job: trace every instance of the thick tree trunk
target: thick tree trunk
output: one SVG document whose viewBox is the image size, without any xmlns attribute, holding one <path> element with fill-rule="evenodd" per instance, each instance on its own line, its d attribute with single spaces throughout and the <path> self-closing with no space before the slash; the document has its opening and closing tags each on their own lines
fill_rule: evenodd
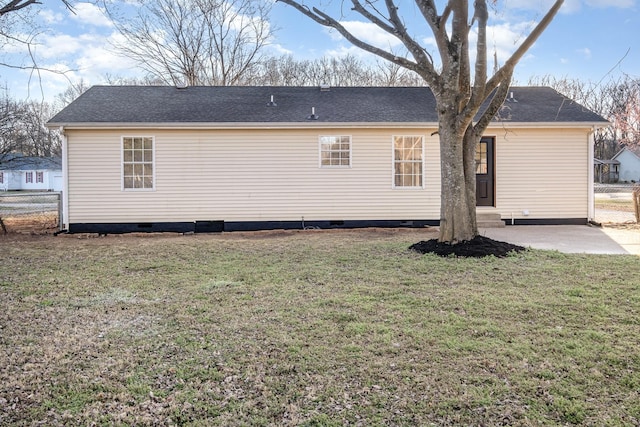
<svg viewBox="0 0 640 427">
<path fill-rule="evenodd" d="M 450 114 L 441 114 L 439 127 L 441 162 L 441 199 L 440 232 L 439 241 L 453 244 L 473 239 L 478 233 L 476 217 L 475 169 L 475 139 L 471 127 L 462 133 L 455 128 L 455 116 Z"/>
</svg>

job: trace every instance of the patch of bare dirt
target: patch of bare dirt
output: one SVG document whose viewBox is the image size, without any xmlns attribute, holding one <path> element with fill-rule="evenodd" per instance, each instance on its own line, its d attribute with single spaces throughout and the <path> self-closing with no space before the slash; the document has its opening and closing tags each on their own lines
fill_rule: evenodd
<svg viewBox="0 0 640 427">
<path fill-rule="evenodd" d="M 619 229 L 628 230 L 640 231 L 640 224 L 636 223 L 628 222 L 624 223 L 606 223 L 602 224 L 602 227 L 607 228 Z"/>
<path fill-rule="evenodd" d="M 442 243 L 435 239 L 418 242 L 409 248 L 422 254 L 431 253 L 444 257 L 452 255 L 460 257 L 474 257 L 479 258 L 488 256 L 503 257 L 507 256 L 510 252 L 520 252 L 525 250 L 524 247 L 491 239 L 484 236 L 477 236 L 471 240 L 454 244 Z"/>
</svg>

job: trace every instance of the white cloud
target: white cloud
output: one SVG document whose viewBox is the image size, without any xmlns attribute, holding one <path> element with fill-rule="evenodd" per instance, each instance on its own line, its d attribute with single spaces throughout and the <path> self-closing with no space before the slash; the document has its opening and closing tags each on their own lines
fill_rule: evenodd
<svg viewBox="0 0 640 427">
<path fill-rule="evenodd" d="M 336 48 L 327 50 L 324 52 L 324 56 L 329 57 L 340 57 L 351 56 L 361 58 L 363 59 L 368 58 L 374 58 L 374 55 L 355 46 L 351 45 L 341 45 Z"/>
<path fill-rule="evenodd" d="M 49 36 L 43 39 L 37 49 L 38 51 L 38 56 L 46 59 L 51 58 L 60 58 L 75 54 L 85 46 L 92 41 L 90 36 L 82 36 L 76 37 L 64 34 L 57 35 Z"/>
<path fill-rule="evenodd" d="M 522 22 L 518 23 L 504 23 L 487 27 L 487 54 L 492 61 L 495 54 L 500 65 L 504 64 L 506 60 L 510 57 L 520 44 L 524 40 L 535 25 L 535 22 Z M 471 59 L 475 61 L 475 46 L 477 42 L 477 31 L 473 30 L 470 35 L 470 45 Z"/>
<path fill-rule="evenodd" d="M 113 24 L 110 19 L 108 19 L 101 9 L 96 5 L 89 3 L 77 3 L 74 7 L 75 14 L 70 14 L 71 18 L 84 24 L 95 26 L 111 27 Z"/>
<path fill-rule="evenodd" d="M 585 59 L 591 59 L 592 55 L 592 53 L 590 49 L 588 48 L 581 48 L 583 49 L 578 49 L 577 52 L 582 55 Z"/>
<path fill-rule="evenodd" d="M 105 74 L 116 76 L 128 77 L 140 75 L 139 69 L 130 60 L 123 58 L 112 52 L 110 42 L 118 40 L 121 36 L 115 32 L 110 35 L 84 34 L 78 36 L 62 35 L 51 36 L 44 39 L 38 47 L 37 55 L 40 60 L 38 64 L 42 69 L 39 73 L 43 80 L 31 78 L 28 84 L 28 90 L 32 97 L 42 91 L 47 99 L 51 100 L 58 94 L 64 91 L 71 82 L 76 82 L 82 79 L 90 85 L 103 83 Z M 16 86 L 16 90 L 26 91 L 26 83 Z M 53 73 L 45 70 L 54 70 L 58 73 Z M 30 73 L 25 71 L 22 75 L 27 75 Z"/>
<path fill-rule="evenodd" d="M 286 48 L 280 44 L 278 43 L 271 43 L 273 44 L 269 44 L 267 48 L 272 51 L 277 55 L 291 55 L 295 52 Z"/>
<path fill-rule="evenodd" d="M 340 23 L 352 34 L 361 40 L 380 48 L 386 49 L 390 49 L 401 45 L 401 41 L 383 30 L 371 22 L 353 21 L 341 21 Z M 342 35 L 338 32 L 334 30 L 327 30 L 332 38 L 332 39 L 337 41 L 343 39 Z"/>
<path fill-rule="evenodd" d="M 52 11 L 52 10 L 47 9 L 43 9 L 39 11 L 39 15 L 42 20 L 47 24 L 54 24 L 62 22 L 64 19 L 64 15 L 61 13 L 57 13 Z"/>
<path fill-rule="evenodd" d="M 93 47 L 85 49 L 80 53 L 75 61 L 81 73 L 91 76 L 101 76 L 107 73 L 114 75 L 124 74 L 129 76 L 131 69 L 136 67 L 132 61 L 122 57 L 113 52 L 110 47 L 110 42 L 121 41 L 121 35 L 114 33 L 107 39 L 100 39 Z M 96 81 L 93 77 L 92 81 Z"/>
</svg>

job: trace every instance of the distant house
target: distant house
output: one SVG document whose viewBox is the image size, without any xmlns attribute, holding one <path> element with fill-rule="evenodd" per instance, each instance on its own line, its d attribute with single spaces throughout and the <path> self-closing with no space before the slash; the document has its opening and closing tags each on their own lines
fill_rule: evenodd
<svg viewBox="0 0 640 427">
<path fill-rule="evenodd" d="M 22 190 L 39 191 L 62 191 L 63 187 L 63 176 L 61 159 L 52 157 L 30 157 L 11 153 L 0 156 L 0 191 Z"/>
<path fill-rule="evenodd" d="M 439 224 L 441 179 L 437 115 L 433 93 L 426 87 L 178 87 L 97 86 L 88 90 L 47 123 L 63 132 L 63 162 L 65 166 L 64 225 L 70 232 L 205 231 L 316 227 L 418 226 Z M 593 130 L 609 125 L 606 120 L 547 87 L 513 87 L 498 116 L 488 128 L 476 151 L 478 212 L 496 214 L 510 224 L 586 224 L 593 216 Z"/>
<path fill-rule="evenodd" d="M 617 183 L 619 179 L 619 174 L 620 162 L 616 160 L 603 160 L 595 158 L 594 161 L 595 178 L 595 182 L 602 183 Z"/>
<path fill-rule="evenodd" d="M 619 162 L 619 181 L 626 182 L 640 182 L 640 146 L 634 147 L 626 147 L 619 151 L 611 160 Z"/>
</svg>

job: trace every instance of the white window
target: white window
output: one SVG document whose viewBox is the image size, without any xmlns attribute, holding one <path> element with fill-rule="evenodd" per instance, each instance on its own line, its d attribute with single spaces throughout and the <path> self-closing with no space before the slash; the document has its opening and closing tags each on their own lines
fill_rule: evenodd
<svg viewBox="0 0 640 427">
<path fill-rule="evenodd" d="M 419 188 L 423 187 L 423 167 L 424 145 L 422 136 L 393 136 L 394 160 L 394 175 L 393 186 L 397 188 L 404 187 L 402 188 L 410 187 Z"/>
<path fill-rule="evenodd" d="M 320 167 L 351 167 L 351 136 L 320 136 L 319 140 L 320 158 Z"/>
<path fill-rule="evenodd" d="M 123 187 L 124 190 L 149 190 L 154 189 L 154 142 L 152 137 L 122 137 L 122 143 L 123 163 L 122 167 Z"/>
<path fill-rule="evenodd" d="M 33 172 L 26 172 L 25 175 L 25 182 L 28 183 L 33 183 Z"/>
<path fill-rule="evenodd" d="M 44 173 L 42 172 L 36 172 L 36 183 L 44 183 Z"/>
</svg>

